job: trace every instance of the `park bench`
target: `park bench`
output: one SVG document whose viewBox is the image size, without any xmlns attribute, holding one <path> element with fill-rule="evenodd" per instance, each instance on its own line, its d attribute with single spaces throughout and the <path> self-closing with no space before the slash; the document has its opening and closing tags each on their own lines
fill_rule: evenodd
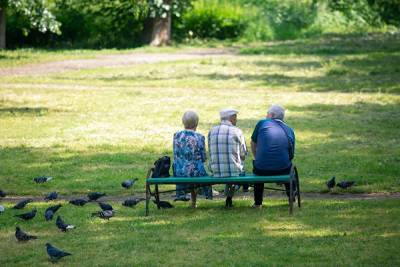
<svg viewBox="0 0 400 267">
<path fill-rule="evenodd" d="M 176 190 L 171 190 L 160 192 L 159 189 L 159 185 L 175 184 L 181 184 L 192 185 L 191 190 L 193 190 L 197 187 L 208 185 L 221 184 L 243 184 L 266 183 L 286 183 L 290 182 L 290 189 L 288 201 L 289 201 L 289 214 L 293 214 L 293 204 L 296 196 L 297 198 L 298 207 L 301 207 L 299 178 L 297 169 L 293 164 L 290 174 L 286 175 L 266 176 L 249 175 L 236 177 L 226 177 L 222 178 L 209 176 L 197 177 L 179 177 L 157 178 L 152 178 L 152 168 L 148 172 L 146 182 L 146 202 L 145 209 L 146 217 L 149 213 L 149 204 L 151 196 L 155 197 L 157 208 L 160 209 L 159 200 L 160 202 L 160 193 L 172 192 Z M 281 191 L 286 191 L 283 189 L 264 187 L 267 189 Z M 297 190 L 294 193 L 293 186 L 295 182 Z M 154 185 L 154 192 L 151 191 L 151 185 Z"/>
</svg>

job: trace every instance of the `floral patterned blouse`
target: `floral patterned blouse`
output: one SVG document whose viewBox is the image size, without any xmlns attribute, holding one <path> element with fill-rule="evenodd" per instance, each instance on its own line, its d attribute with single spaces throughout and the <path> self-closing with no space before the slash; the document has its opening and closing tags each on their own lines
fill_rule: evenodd
<svg viewBox="0 0 400 267">
<path fill-rule="evenodd" d="M 174 176 L 179 177 L 191 177 L 208 176 L 204 166 L 204 162 L 206 161 L 205 140 L 204 136 L 192 130 L 184 130 L 174 134 L 173 143 L 174 160 L 173 164 L 173 168 Z"/>
</svg>

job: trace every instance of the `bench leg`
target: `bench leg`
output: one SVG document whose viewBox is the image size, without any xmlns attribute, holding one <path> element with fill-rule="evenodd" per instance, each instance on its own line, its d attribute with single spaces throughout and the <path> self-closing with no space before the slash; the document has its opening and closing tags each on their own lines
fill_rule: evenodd
<svg viewBox="0 0 400 267">
<path fill-rule="evenodd" d="M 196 203 L 197 195 L 196 190 L 193 186 L 193 188 L 191 188 L 191 206 L 192 208 L 196 208 Z"/>
<path fill-rule="evenodd" d="M 160 201 L 159 196 L 158 184 L 156 184 L 155 187 L 155 197 L 158 210 L 159 208 L 160 210 L 160 203 L 159 205 Z"/>
<path fill-rule="evenodd" d="M 150 196 L 151 198 L 150 193 L 150 186 L 147 182 L 146 184 L 146 199 L 145 212 L 145 216 L 148 216 L 149 212 L 149 208 Z"/>
<path fill-rule="evenodd" d="M 294 167 L 295 174 L 295 178 L 297 191 L 297 196 L 298 206 L 300 209 L 301 205 L 300 189 L 299 177 L 298 172 L 296 167 Z"/>
</svg>

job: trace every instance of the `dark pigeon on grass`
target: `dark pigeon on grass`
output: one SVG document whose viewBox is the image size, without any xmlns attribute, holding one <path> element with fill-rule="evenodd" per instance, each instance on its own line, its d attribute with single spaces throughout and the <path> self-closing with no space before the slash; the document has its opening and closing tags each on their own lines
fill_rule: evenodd
<svg viewBox="0 0 400 267">
<path fill-rule="evenodd" d="M 54 215 L 57 211 L 62 205 L 60 204 L 56 205 L 50 207 L 46 209 L 45 213 L 45 217 L 46 221 L 52 220 Z"/>
<path fill-rule="evenodd" d="M 49 193 L 44 199 L 48 201 L 49 200 L 53 200 L 57 199 L 58 195 L 58 193 L 54 191 L 54 192 Z"/>
<path fill-rule="evenodd" d="M 131 188 L 138 179 L 139 178 L 133 178 L 135 179 L 130 179 L 126 180 L 121 183 L 121 186 L 127 189 Z"/>
<path fill-rule="evenodd" d="M 338 183 L 335 185 L 343 189 L 346 189 L 354 185 L 355 185 L 355 181 L 343 181 Z"/>
<path fill-rule="evenodd" d="M 83 206 L 87 203 L 89 202 L 85 199 L 72 199 L 74 200 L 70 200 L 69 203 L 77 206 Z"/>
<path fill-rule="evenodd" d="M 0 205 L 0 214 L 2 214 L 5 210 L 4 206 Z"/>
<path fill-rule="evenodd" d="M 18 241 L 28 241 L 33 239 L 37 239 L 37 236 L 30 235 L 24 232 L 20 229 L 21 228 L 17 226 L 16 229 L 15 236 Z"/>
<path fill-rule="evenodd" d="M 6 198 L 6 193 L 2 190 L 0 190 L 0 197 L 4 198 L 5 196 Z"/>
<path fill-rule="evenodd" d="M 100 198 L 106 195 L 105 193 L 97 192 L 94 192 L 90 193 L 87 195 L 89 199 L 89 201 L 95 201 Z"/>
<path fill-rule="evenodd" d="M 19 202 L 16 205 L 15 204 L 13 208 L 16 209 L 22 209 L 29 203 L 33 201 L 32 199 L 26 199 L 24 200 L 23 200 Z"/>
<path fill-rule="evenodd" d="M 133 207 L 135 206 L 142 201 L 146 199 L 143 198 L 130 198 L 132 199 L 127 199 L 121 204 L 124 206 L 129 207 Z"/>
<path fill-rule="evenodd" d="M 115 215 L 115 211 L 113 210 L 107 210 L 103 211 L 99 211 L 94 213 L 92 213 L 92 217 L 98 217 L 103 219 L 107 219 L 108 220 Z"/>
<path fill-rule="evenodd" d="M 329 190 L 330 190 L 334 187 L 336 183 L 335 180 L 335 176 L 334 176 L 326 182 L 326 184 Z"/>
<path fill-rule="evenodd" d="M 47 253 L 50 257 L 51 261 L 53 262 L 57 261 L 63 257 L 72 255 L 72 254 L 61 250 L 53 246 L 49 243 L 46 243 L 46 247 Z"/>
<path fill-rule="evenodd" d="M 65 232 L 69 229 L 74 229 L 75 227 L 74 225 L 68 224 L 64 222 L 60 216 L 57 216 L 56 222 L 56 226 L 62 231 Z"/>
<path fill-rule="evenodd" d="M 174 206 L 167 201 L 164 201 L 160 200 L 159 203 L 159 207 L 165 209 L 173 208 Z M 152 201 L 156 204 L 158 203 L 154 200 Z"/>
<path fill-rule="evenodd" d="M 36 183 L 44 183 L 49 181 L 53 179 L 53 177 L 47 176 L 40 176 L 33 179 Z"/>
<path fill-rule="evenodd" d="M 18 217 L 24 220 L 29 220 L 33 219 L 36 215 L 37 211 L 35 207 L 32 211 L 26 213 L 20 214 L 15 215 L 15 217 Z"/>
<path fill-rule="evenodd" d="M 109 210 L 113 210 L 113 207 L 109 204 L 101 202 L 98 203 L 100 207 L 103 211 Z"/>
</svg>

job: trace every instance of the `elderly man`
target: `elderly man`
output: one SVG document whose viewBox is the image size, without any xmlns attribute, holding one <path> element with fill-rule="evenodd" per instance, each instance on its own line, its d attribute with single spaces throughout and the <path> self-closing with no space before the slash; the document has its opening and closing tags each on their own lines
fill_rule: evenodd
<svg viewBox="0 0 400 267">
<path fill-rule="evenodd" d="M 244 173 L 244 161 L 247 154 L 247 150 L 244 137 L 242 131 L 236 127 L 237 117 L 238 111 L 231 108 L 220 110 L 221 123 L 211 129 L 208 135 L 208 144 L 210 156 L 209 165 L 214 177 L 224 177 L 239 176 Z M 232 207 L 232 199 L 234 191 L 233 185 L 229 185 L 226 187 L 227 197 L 225 206 L 229 208 Z"/>
<path fill-rule="evenodd" d="M 254 158 L 253 165 L 253 174 L 266 176 L 271 175 L 281 175 L 290 173 L 292 164 L 291 161 L 294 157 L 295 141 L 294 131 L 290 127 L 284 123 L 285 109 L 278 105 L 272 105 L 268 110 L 266 118 L 258 122 L 251 137 L 251 147 Z M 254 184 L 254 208 L 262 208 L 264 186 L 263 182 Z M 289 188 L 289 183 L 285 185 L 287 195 Z"/>
</svg>

